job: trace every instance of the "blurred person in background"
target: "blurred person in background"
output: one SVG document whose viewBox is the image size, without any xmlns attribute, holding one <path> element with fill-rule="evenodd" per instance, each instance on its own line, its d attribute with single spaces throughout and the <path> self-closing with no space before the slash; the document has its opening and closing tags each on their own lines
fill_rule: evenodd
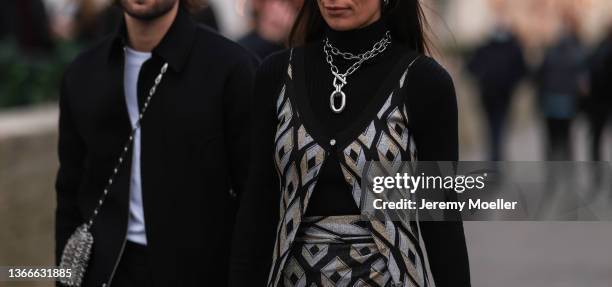
<svg viewBox="0 0 612 287">
<path fill-rule="evenodd" d="M 503 146 L 503 136 L 513 93 L 520 81 L 527 72 L 527 68 L 520 43 L 507 19 L 506 10 L 506 4 L 504 0 L 491 0 L 491 6 L 498 22 L 492 34 L 481 46 L 476 49 L 467 64 L 468 71 L 472 74 L 476 81 L 479 89 L 481 101 L 488 124 L 490 152 L 489 160 L 496 161 L 502 160 Z"/>
<path fill-rule="evenodd" d="M 245 49 L 208 29 L 203 29 L 194 23 L 187 11 L 199 9 L 205 2 L 199 0 L 116 0 L 115 4 L 122 8 L 124 17 L 116 32 L 80 54 L 66 70 L 61 86 L 58 153 L 60 166 L 56 181 L 56 257 L 59 262 L 69 237 L 92 216 L 96 216 L 90 228 L 94 241 L 83 286 L 226 286 L 230 240 L 237 206 L 236 195 L 242 193 L 249 156 L 249 105 L 256 61 Z"/>
<path fill-rule="evenodd" d="M 298 11 L 303 4 L 303 0 L 250 0 L 253 22 L 253 29 L 246 35 L 238 40 L 239 43 L 256 54 L 260 59 L 264 59 L 269 55 L 277 51 L 284 49 L 284 45 L 288 37 Z"/>
<path fill-rule="evenodd" d="M 0 108 L 4 107 L 21 106 L 56 98 L 56 93 L 48 91 L 55 88 L 61 72 L 59 50 L 53 38 L 47 9 L 42 0 L 7 0 L 2 2 L 0 12 Z"/>
<path fill-rule="evenodd" d="M 590 61 L 590 95 L 587 101 L 587 111 L 589 118 L 591 129 L 591 160 L 596 161 L 600 161 L 605 160 L 602 155 L 602 148 L 603 134 L 606 125 L 612 114 L 612 22 L 607 33 L 602 41 L 595 50 Z"/>
<path fill-rule="evenodd" d="M 562 24 L 560 36 L 546 51 L 541 65 L 536 72 L 535 79 L 539 96 L 540 107 L 544 117 L 547 131 L 547 161 L 572 161 L 572 154 L 570 135 L 570 127 L 577 110 L 578 97 L 586 95 L 588 89 L 586 51 L 579 37 L 580 30 L 578 14 L 572 3 L 568 2 L 560 7 L 560 15 Z"/>
<path fill-rule="evenodd" d="M 44 54 L 50 52 L 54 47 L 51 34 L 49 19 L 45 6 L 42 0 L 8 0 L 3 2 L 0 11 L 0 41 L 15 41 L 21 52 L 31 55 L 35 55 Z"/>
<path fill-rule="evenodd" d="M 76 15 L 74 17 L 74 21 L 76 36 L 76 40 L 81 43 L 87 45 L 99 40 L 117 30 L 117 28 L 123 15 L 121 9 L 113 5 L 103 4 L 98 0 L 79 0 L 75 3 L 77 7 Z"/>
<path fill-rule="evenodd" d="M 458 161 L 458 111 L 453 81 L 447 71 L 433 59 L 424 55 L 428 51 L 425 34 L 426 20 L 419 0 L 313 0 L 305 2 L 294 26 L 289 41 L 292 48 L 269 56 L 257 72 L 253 107 L 252 161 L 246 192 L 241 202 L 234 239 L 231 269 L 231 286 L 420 286 L 470 286 L 469 264 L 462 222 L 457 212 L 448 213 L 458 217 L 449 222 L 406 220 L 380 222 L 376 219 L 363 220 L 371 206 L 360 186 L 370 162 L 379 162 L 390 174 L 401 161 Z M 449 191 L 442 200 L 456 200 L 456 192 Z"/>
<path fill-rule="evenodd" d="M 219 25 L 216 14 L 214 6 L 210 3 L 207 3 L 207 6 L 202 8 L 200 11 L 194 11 L 193 14 L 193 19 L 198 23 L 203 24 L 216 31 L 219 31 Z"/>
</svg>

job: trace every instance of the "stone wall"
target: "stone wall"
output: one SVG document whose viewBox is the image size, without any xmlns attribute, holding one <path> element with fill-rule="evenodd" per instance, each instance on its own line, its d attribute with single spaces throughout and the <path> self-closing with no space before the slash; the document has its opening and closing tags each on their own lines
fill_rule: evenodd
<svg viewBox="0 0 612 287">
<path fill-rule="evenodd" d="M 52 266 L 54 262 L 54 240 L 53 236 L 55 197 L 53 184 L 57 167 L 56 150 L 56 140 L 57 110 L 52 106 L 23 110 L 16 110 L 0 113 L 0 225 L 3 229 L 0 233 L 0 266 Z M 52 282 L 16 282 L 12 283 L 0 282 L 1 286 L 53 286 Z"/>
</svg>

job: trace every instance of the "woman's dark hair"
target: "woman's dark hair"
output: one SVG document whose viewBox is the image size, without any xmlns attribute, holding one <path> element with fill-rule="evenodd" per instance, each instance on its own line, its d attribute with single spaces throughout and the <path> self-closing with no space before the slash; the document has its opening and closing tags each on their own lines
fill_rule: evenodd
<svg viewBox="0 0 612 287">
<path fill-rule="evenodd" d="M 421 6 L 420 0 L 389 0 L 388 6 L 382 8 L 382 17 L 386 17 L 393 40 L 403 44 L 420 53 L 430 53 L 429 42 L 425 30 L 428 26 L 426 19 Z M 321 14 L 316 0 L 305 0 L 304 4 L 301 9 L 293 26 L 289 38 L 289 46 L 293 47 L 321 39 L 327 26 Z"/>
</svg>

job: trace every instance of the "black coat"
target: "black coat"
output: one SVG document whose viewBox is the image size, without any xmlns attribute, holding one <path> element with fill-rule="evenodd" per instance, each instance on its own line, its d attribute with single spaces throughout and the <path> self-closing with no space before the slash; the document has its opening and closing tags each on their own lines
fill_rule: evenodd
<svg viewBox="0 0 612 287">
<path fill-rule="evenodd" d="M 226 283 L 229 246 L 237 202 L 230 189 L 239 194 L 243 188 L 248 155 L 248 109 L 256 60 L 237 45 L 209 30 L 196 26 L 182 9 L 161 43 L 152 51 L 153 57 L 143 64 L 138 83 L 138 96 L 141 104 L 163 63 L 167 61 L 169 68 L 144 117 L 141 133 L 141 178 L 149 261 L 156 286 L 203 286 L 222 286 Z M 58 260 L 65 243 L 72 232 L 90 216 L 126 140 L 131 130 L 123 90 L 123 48 L 125 41 L 125 24 L 117 33 L 80 55 L 66 71 L 61 88 L 59 153 L 60 167 L 57 178 L 56 248 Z M 85 286 L 99 286 L 108 282 L 118 260 L 127 231 L 130 170 L 131 162 L 126 160 L 92 228 L 95 242 L 85 282 Z"/>
<path fill-rule="evenodd" d="M 495 33 L 492 37 L 481 46 L 477 48 L 468 63 L 467 67 L 469 71 L 475 78 L 483 96 L 486 97 L 508 97 L 527 72 L 527 65 L 525 61 L 520 43 L 516 37 L 510 31 L 500 30 Z"/>
</svg>

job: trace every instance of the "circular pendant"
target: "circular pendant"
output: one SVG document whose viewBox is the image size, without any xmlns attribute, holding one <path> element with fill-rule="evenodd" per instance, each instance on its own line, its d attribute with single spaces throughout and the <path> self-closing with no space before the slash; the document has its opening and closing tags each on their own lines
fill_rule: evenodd
<svg viewBox="0 0 612 287">
<path fill-rule="evenodd" d="M 337 114 L 341 113 L 344 110 L 346 102 L 346 97 L 345 93 L 339 90 L 332 92 L 331 96 L 330 97 L 330 107 L 333 112 Z M 336 98 L 340 98 L 340 104 L 337 108 L 336 103 Z"/>
</svg>

